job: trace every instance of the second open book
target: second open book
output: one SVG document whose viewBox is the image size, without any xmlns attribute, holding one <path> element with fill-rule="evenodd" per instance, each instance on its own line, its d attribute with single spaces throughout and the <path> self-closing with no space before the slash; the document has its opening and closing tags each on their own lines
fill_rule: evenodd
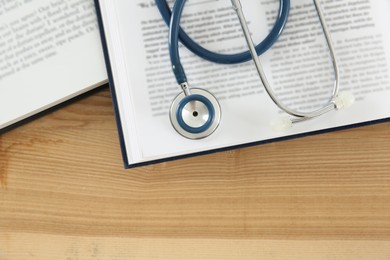
<svg viewBox="0 0 390 260">
<path fill-rule="evenodd" d="M 357 100 L 355 104 L 346 110 L 332 112 L 313 120 L 297 124 L 283 132 L 275 133 L 269 125 L 272 120 L 283 115 L 264 91 L 252 61 L 237 65 L 221 65 L 208 62 L 196 56 L 183 47 L 180 51 L 190 86 L 210 90 L 218 99 L 222 109 L 222 119 L 219 128 L 210 137 L 196 141 L 186 139 L 176 133 L 169 120 L 168 112 L 172 100 L 181 91 L 175 81 L 170 64 L 168 46 L 168 30 L 153 1 L 141 1 L 113 0 L 109 1 L 97 1 L 104 44 L 116 109 L 125 163 L 129 167 L 162 160 L 262 142 L 285 137 L 385 119 L 390 117 L 390 34 L 387 28 L 390 23 L 390 4 L 387 0 L 367 1 L 326 1 L 323 6 L 327 23 L 330 29 L 340 65 L 341 89 L 353 92 Z M 289 21 L 281 37 L 271 50 L 260 57 L 269 80 L 278 96 L 287 106 L 302 111 L 310 111 L 321 106 L 329 100 L 333 86 L 333 69 L 326 44 L 312 0 L 293 2 Z M 221 53 L 236 53 L 247 49 L 236 14 L 232 9 L 230 1 L 206 1 L 194 0 L 187 3 L 181 25 L 188 34 L 205 47 Z M 255 40 L 259 42 L 264 38 L 275 20 L 279 1 L 249 0 L 242 4 Z"/>
<path fill-rule="evenodd" d="M 70 0 L 64 1 L 52 0 L 26 1 L 0 1 L 0 133 L 13 127 L 25 119 L 29 119 L 34 115 L 75 97 L 105 83 L 107 78 L 95 12 L 94 2 L 90 0 Z"/>
</svg>

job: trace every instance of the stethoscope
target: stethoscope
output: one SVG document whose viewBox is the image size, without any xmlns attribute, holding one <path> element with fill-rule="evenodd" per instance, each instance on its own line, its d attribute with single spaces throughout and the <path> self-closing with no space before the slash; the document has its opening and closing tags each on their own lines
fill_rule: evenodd
<svg viewBox="0 0 390 260">
<path fill-rule="evenodd" d="M 337 110 L 349 106 L 354 102 L 354 98 L 352 94 L 347 92 L 339 93 L 339 70 L 332 41 L 320 6 L 317 0 L 313 0 L 325 36 L 333 66 L 335 79 L 331 96 L 328 102 L 321 108 L 311 112 L 300 112 L 287 107 L 277 98 L 268 81 L 261 64 L 258 56 L 267 51 L 277 40 L 281 34 L 287 22 L 290 9 L 290 0 L 280 0 L 279 13 L 272 29 L 265 39 L 257 45 L 255 45 L 250 34 L 245 17 L 243 13 L 240 0 L 231 0 L 233 8 L 237 13 L 249 50 L 245 52 L 236 54 L 221 54 L 212 52 L 204 48 L 191 39 L 180 27 L 180 21 L 186 0 L 176 0 L 171 11 L 166 1 L 162 0 L 155 0 L 158 8 L 164 20 L 169 27 L 169 49 L 172 68 L 177 82 L 183 91 L 176 96 L 170 108 L 169 114 L 172 125 L 177 132 L 183 136 L 190 139 L 200 139 L 208 136 L 216 130 L 221 120 L 221 108 L 216 98 L 209 92 L 203 89 L 189 87 L 184 69 L 180 61 L 179 50 L 179 40 L 191 51 L 195 54 L 209 61 L 222 64 L 233 64 L 242 63 L 253 59 L 256 68 L 262 82 L 268 94 L 275 104 L 282 110 L 291 116 L 282 118 L 272 123 L 274 130 L 280 131 L 290 127 L 295 123 L 304 121 L 315 118 L 333 110 Z"/>
</svg>

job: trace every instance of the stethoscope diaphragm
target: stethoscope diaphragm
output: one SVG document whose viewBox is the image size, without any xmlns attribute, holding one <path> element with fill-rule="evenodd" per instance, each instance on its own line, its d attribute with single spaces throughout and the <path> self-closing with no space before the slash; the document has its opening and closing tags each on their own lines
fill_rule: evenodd
<svg viewBox="0 0 390 260">
<path fill-rule="evenodd" d="M 191 92 L 188 96 L 183 92 L 176 96 L 170 108 L 170 118 L 173 128 L 181 135 L 190 139 L 199 139 L 204 138 L 212 134 L 217 128 L 221 120 L 221 108 L 216 98 L 209 92 L 203 89 L 191 88 Z"/>
</svg>

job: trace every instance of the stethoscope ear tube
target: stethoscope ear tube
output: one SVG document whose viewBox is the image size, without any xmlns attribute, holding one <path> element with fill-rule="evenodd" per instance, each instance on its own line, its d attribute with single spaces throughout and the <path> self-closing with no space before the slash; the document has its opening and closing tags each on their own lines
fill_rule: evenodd
<svg viewBox="0 0 390 260">
<path fill-rule="evenodd" d="M 290 127 L 295 123 L 315 118 L 333 110 L 347 107 L 343 104 L 348 104 L 348 106 L 352 104 L 354 100 L 353 96 L 349 93 L 341 96 L 343 97 L 339 97 L 339 69 L 332 40 L 328 29 L 318 0 L 314 0 L 314 2 L 316 9 L 329 50 L 334 70 L 334 75 L 335 79 L 331 96 L 330 101 L 321 108 L 311 112 L 300 112 L 292 109 L 284 105 L 277 97 L 270 85 L 263 69 L 259 58 L 255 49 L 255 45 L 251 36 L 241 5 L 240 0 L 231 0 L 238 17 L 251 55 L 260 78 L 266 90 L 270 97 L 277 106 L 285 112 L 294 118 L 279 120 L 279 123 L 274 124 L 283 129 Z"/>
</svg>

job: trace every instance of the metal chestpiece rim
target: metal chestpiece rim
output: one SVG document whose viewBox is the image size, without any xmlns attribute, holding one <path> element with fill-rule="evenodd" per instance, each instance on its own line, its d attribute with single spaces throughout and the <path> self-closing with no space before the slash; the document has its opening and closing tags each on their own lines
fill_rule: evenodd
<svg viewBox="0 0 390 260">
<path fill-rule="evenodd" d="M 202 139 L 212 134 L 217 128 L 221 119 L 221 111 L 220 106 L 216 98 L 209 92 L 203 89 L 191 88 L 191 94 L 187 96 L 182 92 L 176 96 L 170 108 L 170 116 L 171 124 L 178 133 L 184 137 L 191 139 Z"/>
</svg>

